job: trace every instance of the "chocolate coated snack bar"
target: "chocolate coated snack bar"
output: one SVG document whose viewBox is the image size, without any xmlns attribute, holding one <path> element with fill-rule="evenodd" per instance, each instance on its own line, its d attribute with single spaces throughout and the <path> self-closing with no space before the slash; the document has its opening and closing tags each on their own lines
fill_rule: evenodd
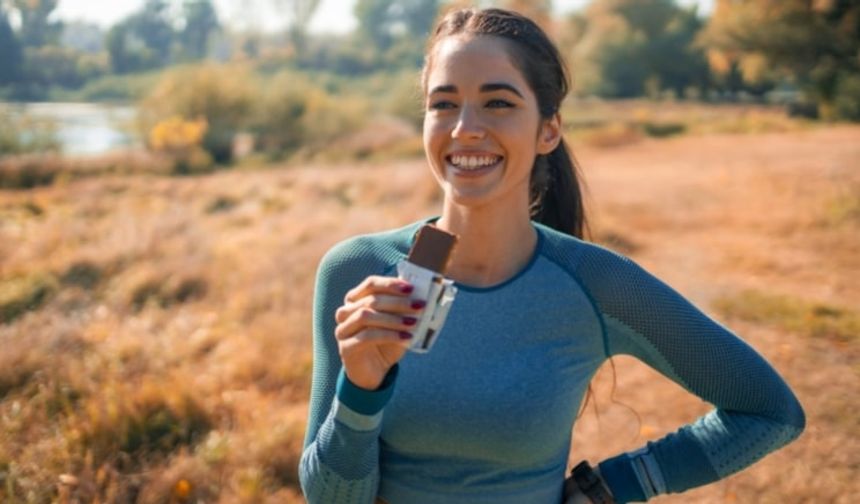
<svg viewBox="0 0 860 504">
<path fill-rule="evenodd" d="M 455 245 L 457 241 L 457 236 L 431 225 L 425 225 L 418 231 L 417 236 L 408 256 L 407 260 L 413 264 L 444 275 L 446 269 Z"/>
<path fill-rule="evenodd" d="M 420 353 L 428 352 L 436 340 L 457 293 L 457 289 L 453 281 L 444 277 L 444 273 L 457 240 L 457 236 L 430 225 L 425 225 L 418 232 L 408 257 L 397 265 L 398 277 L 410 283 L 414 289 L 411 296 L 426 302 L 425 308 L 411 332 L 413 337 L 406 345 L 409 350 Z"/>
</svg>

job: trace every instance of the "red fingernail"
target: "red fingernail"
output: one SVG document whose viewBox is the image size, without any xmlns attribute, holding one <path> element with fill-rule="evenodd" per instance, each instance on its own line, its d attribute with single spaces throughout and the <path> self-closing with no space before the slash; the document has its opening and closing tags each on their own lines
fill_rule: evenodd
<svg viewBox="0 0 860 504">
<path fill-rule="evenodd" d="M 405 340 L 411 339 L 413 336 L 411 333 L 403 331 L 402 330 L 399 334 L 400 339 Z"/>
<path fill-rule="evenodd" d="M 427 302 L 419 300 L 413 300 L 411 304 L 411 308 L 414 309 L 421 309 L 425 307 Z"/>
<path fill-rule="evenodd" d="M 415 288 L 411 285 L 401 285 L 400 288 L 401 292 L 406 293 L 406 294 L 411 293 L 414 289 Z"/>
<path fill-rule="evenodd" d="M 408 326 L 415 325 L 417 321 L 417 319 L 413 317 L 403 317 L 402 320 L 403 324 L 408 325 Z"/>
</svg>

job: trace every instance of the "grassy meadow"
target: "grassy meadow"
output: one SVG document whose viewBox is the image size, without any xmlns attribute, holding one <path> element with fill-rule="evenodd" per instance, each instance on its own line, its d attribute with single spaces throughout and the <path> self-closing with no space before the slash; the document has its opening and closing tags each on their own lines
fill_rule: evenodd
<svg viewBox="0 0 860 504">
<path fill-rule="evenodd" d="M 0 502 L 180 503 L 185 502 L 302 502 L 296 476 L 306 417 L 311 365 L 311 304 L 316 263 L 329 246 L 349 236 L 399 226 L 439 211 L 440 194 L 420 157 L 333 161 L 313 160 L 179 177 L 152 170 L 108 170 L 84 177 L 51 176 L 42 187 L 0 189 Z M 800 440 L 739 475 L 683 495 L 658 498 L 655 502 L 851 502 L 860 490 L 860 360 L 860 126 L 812 125 L 789 119 L 772 109 L 646 104 L 579 104 L 567 113 L 571 144 L 587 178 L 593 239 L 629 255 L 751 342 L 786 378 L 805 406 L 809 425 Z M 708 406 L 638 362 L 619 357 L 597 375 L 594 398 L 575 427 L 571 461 L 601 459 L 664 434 L 708 410 Z"/>
</svg>

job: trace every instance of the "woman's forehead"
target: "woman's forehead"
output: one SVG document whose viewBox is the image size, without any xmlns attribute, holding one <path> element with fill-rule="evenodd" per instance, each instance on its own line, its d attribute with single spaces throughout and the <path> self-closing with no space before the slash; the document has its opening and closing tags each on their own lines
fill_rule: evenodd
<svg viewBox="0 0 860 504">
<path fill-rule="evenodd" d="M 499 37 L 491 36 L 475 36 L 467 37 L 449 36 L 439 41 L 436 45 L 431 59 L 427 82 L 428 90 L 438 85 L 457 84 L 457 81 L 469 81 L 506 80 L 525 85 L 525 79 L 512 60 L 512 48 L 509 42 Z"/>
</svg>

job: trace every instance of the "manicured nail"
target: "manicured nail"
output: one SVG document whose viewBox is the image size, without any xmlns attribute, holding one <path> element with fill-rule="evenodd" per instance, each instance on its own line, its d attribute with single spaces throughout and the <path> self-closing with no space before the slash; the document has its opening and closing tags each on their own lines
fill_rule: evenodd
<svg viewBox="0 0 860 504">
<path fill-rule="evenodd" d="M 411 303 L 411 308 L 414 309 L 422 309 L 426 306 L 426 302 L 421 300 L 413 300 Z"/>
<path fill-rule="evenodd" d="M 403 324 L 410 326 L 415 325 L 417 321 L 417 319 L 413 317 L 403 317 L 402 320 Z"/>
<path fill-rule="evenodd" d="M 399 332 L 399 334 L 400 340 L 407 340 L 412 339 L 413 335 L 411 333 L 403 331 Z"/>
<path fill-rule="evenodd" d="M 411 285 L 405 284 L 400 286 L 401 293 L 402 292 L 407 294 L 411 293 L 414 289 L 415 288 Z"/>
</svg>

